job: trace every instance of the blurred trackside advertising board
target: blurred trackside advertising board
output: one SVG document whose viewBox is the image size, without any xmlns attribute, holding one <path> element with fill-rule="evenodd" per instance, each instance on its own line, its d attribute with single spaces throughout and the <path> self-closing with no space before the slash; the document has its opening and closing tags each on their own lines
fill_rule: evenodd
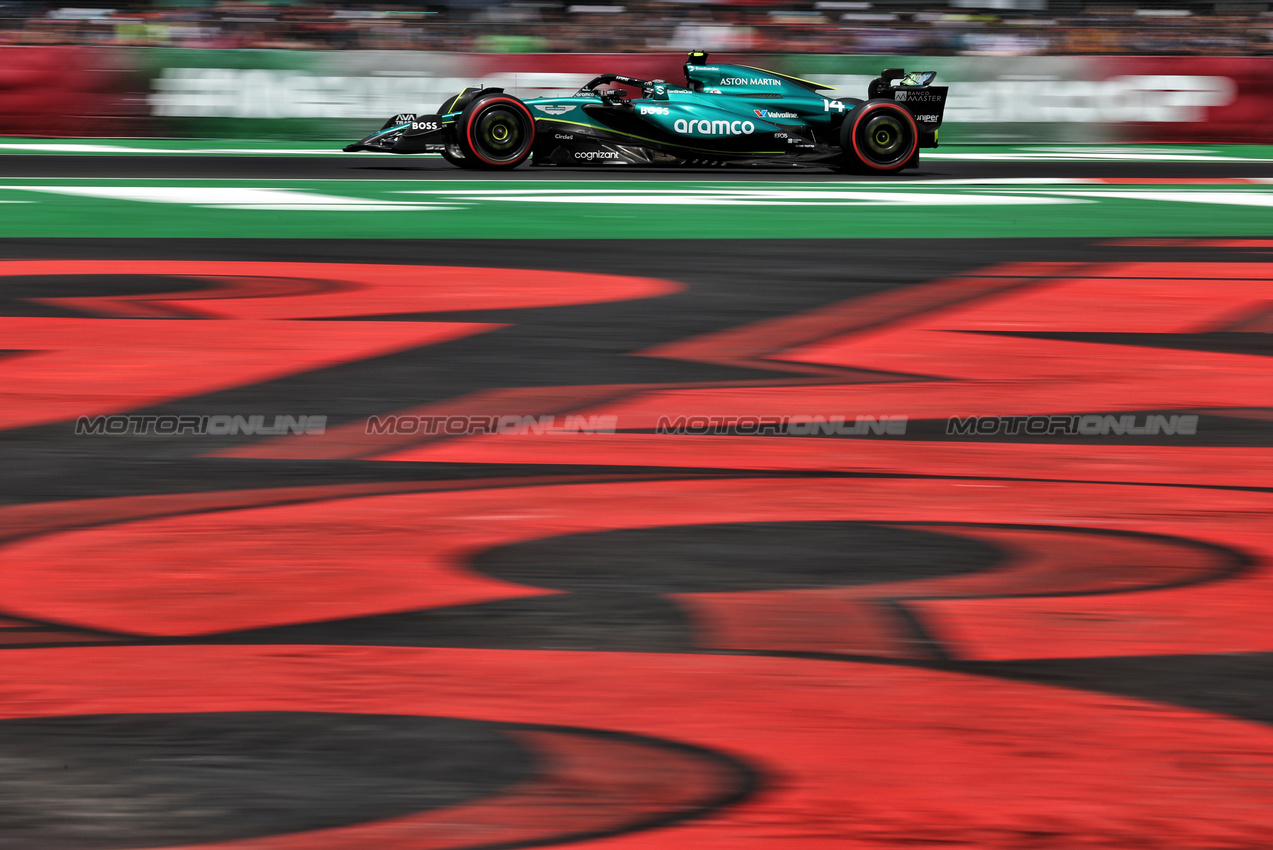
<svg viewBox="0 0 1273 850">
<path fill-rule="evenodd" d="M 0 136 L 127 136 L 148 134 L 153 124 L 144 95 L 151 80 L 140 64 L 138 50 L 82 46 L 29 47 L 0 46 Z"/>
<path fill-rule="evenodd" d="M 119 135 L 222 138 L 349 139 L 364 135 L 398 112 L 429 112 L 467 85 L 501 86 L 523 98 L 572 92 L 595 74 L 611 71 L 642 78 L 680 81 L 682 54 L 589 55 L 585 54 L 451 54 L 402 51 L 232 51 L 144 48 L 0 47 L 0 134 L 82 137 Z M 885 66 L 934 71 L 951 90 L 941 137 L 947 143 L 1273 142 L 1273 57 L 1145 57 L 1123 56 L 1025 57 L 934 57 L 719 54 L 712 60 L 765 67 L 835 86 L 829 96 L 864 96 L 867 83 Z"/>
<path fill-rule="evenodd" d="M 400 112 L 431 113 L 464 88 L 473 85 L 498 86 L 525 98 L 573 92 L 597 74 L 610 70 L 637 77 L 679 79 L 683 55 L 524 55 L 419 53 L 407 51 L 353 51 L 327 52 L 158 50 L 147 57 L 151 64 L 150 108 L 157 125 L 173 136 L 212 136 L 314 138 L 357 138 L 377 129 L 386 119 Z"/>
</svg>

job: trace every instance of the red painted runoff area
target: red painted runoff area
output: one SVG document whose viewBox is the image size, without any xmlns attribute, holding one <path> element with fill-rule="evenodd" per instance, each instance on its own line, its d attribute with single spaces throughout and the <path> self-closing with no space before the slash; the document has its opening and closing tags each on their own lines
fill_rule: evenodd
<svg viewBox="0 0 1273 850">
<path fill-rule="evenodd" d="M 530 777 L 492 794 L 435 810 L 317 830 L 179 845 L 181 850 L 450 850 L 561 844 L 607 850 L 946 847 L 987 848 L 1264 847 L 1273 831 L 1273 729 L 1262 723 L 1171 702 L 998 677 L 989 664 L 1273 653 L 1273 448 L 1211 439 L 1207 428 L 1127 431 L 1153 413 L 1262 427 L 1270 418 L 1273 360 L 1235 344 L 1272 327 L 1267 258 L 1177 262 L 1146 255 L 1142 261 L 1007 263 L 795 312 L 624 351 L 645 365 L 694 365 L 696 379 L 563 382 L 557 373 L 405 404 L 383 416 L 497 419 L 507 413 L 613 422 L 596 433 L 452 433 L 335 422 L 323 433 L 235 440 L 181 460 L 277 474 L 260 486 L 193 484 L 188 492 L 37 501 L 0 506 L 0 717 L 287 711 L 444 717 L 503 724 L 534 761 Z M 687 291 L 678 281 L 576 272 L 366 263 L 25 260 L 0 262 L 0 277 L 153 277 L 158 293 L 39 298 L 59 314 L 0 317 L 0 428 L 69 427 L 75 416 L 120 413 L 455 342 L 477 346 L 518 323 L 516 311 L 659 299 Z M 816 525 L 943 540 L 949 551 L 994 553 L 959 569 L 863 579 L 803 578 L 807 563 L 769 563 L 768 581 L 749 586 L 728 568 L 713 581 L 652 587 L 661 564 L 633 567 L 599 592 L 574 585 L 624 552 L 586 547 L 695 530 Z M 612 622 L 577 621 L 580 633 L 623 637 L 651 615 L 682 644 L 558 648 L 534 631 L 546 617 L 613 604 L 627 593 Z M 255 636 L 249 630 L 331 625 L 411 616 L 435 646 Z M 877 430 L 746 433 L 687 428 L 692 419 L 867 415 Z M 1002 417 L 1112 420 L 1113 434 L 950 432 L 951 419 Z M 500 309 L 498 321 L 449 320 L 447 313 Z M 302 486 L 281 471 L 297 469 L 333 478 Z M 493 621 L 517 640 L 499 649 L 493 641 Z"/>
</svg>

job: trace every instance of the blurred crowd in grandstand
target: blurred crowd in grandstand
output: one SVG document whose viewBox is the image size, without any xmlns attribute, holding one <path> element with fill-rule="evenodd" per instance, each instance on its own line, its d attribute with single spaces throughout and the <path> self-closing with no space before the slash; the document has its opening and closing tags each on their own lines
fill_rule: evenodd
<svg viewBox="0 0 1273 850">
<path fill-rule="evenodd" d="M 1126 53 L 1148 55 L 1256 55 L 1273 53 L 1273 18 L 1265 3 L 1224 2 L 1148 8 L 1131 5 L 1083 6 L 1075 0 L 952 0 L 943 8 L 902 0 L 726 0 L 582 0 L 580 4 L 491 0 L 439 0 L 438 5 L 378 3 L 355 7 L 297 0 L 264 3 L 247 0 L 181 0 L 107 8 L 99 6 L 65 7 L 21 0 L 0 0 L 0 44 L 99 44 L 209 48 L 360 49 L 519 53 L 534 52 L 604 53 L 704 49 L 725 52 L 938 55 L 1059 55 Z"/>
</svg>

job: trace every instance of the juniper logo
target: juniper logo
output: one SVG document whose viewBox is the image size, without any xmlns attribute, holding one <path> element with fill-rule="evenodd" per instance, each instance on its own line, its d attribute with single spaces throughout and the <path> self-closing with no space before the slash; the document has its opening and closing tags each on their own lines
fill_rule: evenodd
<svg viewBox="0 0 1273 850">
<path fill-rule="evenodd" d="M 289 434 L 321 435 L 325 433 L 327 415 L 274 416 L 268 425 L 265 415 L 193 415 L 171 416 L 145 415 L 103 415 L 94 417 L 81 416 L 76 420 L 75 431 L 76 436 L 120 436 L 124 435 L 199 436 L 279 436 Z"/>
</svg>

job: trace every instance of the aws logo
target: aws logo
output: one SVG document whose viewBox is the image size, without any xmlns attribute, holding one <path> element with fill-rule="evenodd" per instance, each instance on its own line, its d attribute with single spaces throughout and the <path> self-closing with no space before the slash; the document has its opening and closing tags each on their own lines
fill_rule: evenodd
<svg viewBox="0 0 1273 850">
<path fill-rule="evenodd" d="M 748 121 L 735 121 L 696 119 L 677 119 L 674 125 L 675 132 L 690 135 L 709 135 L 716 136 L 750 134 L 755 131 L 755 123 Z"/>
</svg>

